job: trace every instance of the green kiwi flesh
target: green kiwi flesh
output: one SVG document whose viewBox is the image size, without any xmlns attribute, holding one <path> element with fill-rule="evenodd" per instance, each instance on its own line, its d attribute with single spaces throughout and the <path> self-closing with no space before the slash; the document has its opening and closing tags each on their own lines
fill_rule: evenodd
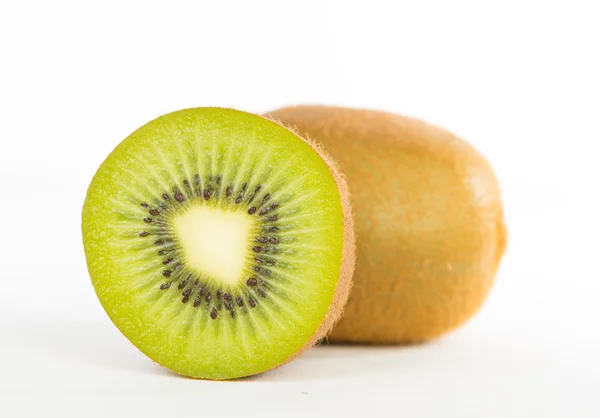
<svg viewBox="0 0 600 418">
<path fill-rule="evenodd" d="M 98 169 L 88 190 L 82 214 L 83 241 L 90 276 L 99 300 L 112 321 L 131 342 L 154 361 L 178 373 L 196 378 L 227 379 L 251 375 L 271 369 L 289 360 L 325 333 L 322 325 L 340 313 L 331 311 L 340 284 L 349 289 L 349 278 L 341 278 L 344 251 L 351 233 L 344 230 L 349 214 L 343 208 L 345 196 L 341 192 L 334 170 L 311 145 L 290 131 L 262 117 L 230 109 L 197 108 L 174 112 L 155 119 L 137 130 L 116 147 Z"/>
</svg>

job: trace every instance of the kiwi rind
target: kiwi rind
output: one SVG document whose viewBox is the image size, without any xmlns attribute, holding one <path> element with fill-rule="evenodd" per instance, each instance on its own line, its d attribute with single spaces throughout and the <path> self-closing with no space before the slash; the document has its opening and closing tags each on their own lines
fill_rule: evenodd
<svg viewBox="0 0 600 418">
<path fill-rule="evenodd" d="M 480 309 L 492 285 L 506 245 L 506 233 L 501 195 L 496 177 L 488 162 L 472 146 L 449 132 L 415 119 L 379 111 L 322 106 L 295 106 L 268 112 L 268 116 L 301 135 L 321 143 L 345 174 L 351 191 L 357 237 L 357 257 L 353 289 L 343 316 L 327 338 L 332 342 L 384 343 L 412 343 L 426 341 L 440 336 L 462 325 Z"/>
</svg>

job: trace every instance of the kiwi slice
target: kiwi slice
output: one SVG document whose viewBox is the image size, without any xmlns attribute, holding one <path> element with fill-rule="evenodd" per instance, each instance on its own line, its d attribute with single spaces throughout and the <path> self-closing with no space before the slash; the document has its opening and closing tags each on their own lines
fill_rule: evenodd
<svg viewBox="0 0 600 418">
<path fill-rule="evenodd" d="M 153 120 L 130 135 L 104 161 L 93 178 L 83 208 L 83 240 L 90 276 L 100 301 L 112 321 L 131 342 L 154 361 L 178 373 L 197 378 L 226 379 L 258 374 L 284 363 L 321 339 L 339 316 L 349 292 L 354 260 L 354 237 L 346 183 L 323 151 L 281 126 L 260 116 L 230 109 L 198 108 L 174 112 Z"/>
</svg>

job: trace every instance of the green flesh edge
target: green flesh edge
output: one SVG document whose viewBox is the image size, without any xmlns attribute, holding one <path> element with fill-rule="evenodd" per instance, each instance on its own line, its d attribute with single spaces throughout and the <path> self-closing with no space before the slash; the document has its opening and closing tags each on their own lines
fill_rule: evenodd
<svg viewBox="0 0 600 418">
<path fill-rule="evenodd" d="M 83 210 L 83 239 L 89 272 L 98 297 L 112 321 L 130 341 L 153 360 L 176 372 L 196 378 L 227 379 L 251 375 L 268 370 L 284 362 L 300 350 L 313 336 L 323 321 L 332 302 L 340 271 L 343 241 L 343 219 L 340 195 L 334 179 L 325 162 L 307 143 L 288 130 L 259 116 L 229 109 L 197 108 L 170 113 L 146 124 L 118 145 L 99 168 L 89 188 Z M 253 218 L 244 270 L 237 282 L 231 283 L 189 267 L 183 256 L 172 221 L 195 205 L 205 206 L 224 213 L 241 212 Z M 261 236 L 277 239 L 277 244 L 261 244 L 255 240 Z M 232 296 L 231 311 L 225 308 L 224 293 Z M 240 203 L 234 202 L 246 182 L 248 186 Z M 279 206 L 260 217 L 261 208 L 269 209 L 274 201 Z M 263 282 L 256 286 L 247 286 L 248 277 Z M 257 262 L 254 257 L 274 261 L 274 265 Z M 191 294 L 183 303 L 183 292 L 189 287 Z M 250 195 L 259 184 L 260 188 L 250 203 Z M 160 216 L 149 215 L 151 209 L 160 210 Z M 212 193 L 207 201 L 202 193 L 207 189 Z M 251 206 L 258 206 L 255 214 L 247 214 Z M 244 307 L 238 307 L 235 297 L 241 297 Z M 256 245 L 263 247 L 260 254 L 251 249 Z M 200 282 L 205 284 L 204 294 L 200 297 Z M 250 297 L 257 303 L 255 307 L 249 306 Z M 227 187 L 231 187 L 231 196 L 227 197 Z M 206 301 L 208 290 L 213 298 Z M 266 219 L 277 214 L 277 220 Z M 195 308 L 195 299 L 202 299 Z M 181 283 L 191 275 L 180 290 Z M 215 309 L 216 320 L 210 316 Z M 153 218 L 150 224 L 143 218 Z M 162 262 L 174 258 L 166 265 Z"/>
</svg>

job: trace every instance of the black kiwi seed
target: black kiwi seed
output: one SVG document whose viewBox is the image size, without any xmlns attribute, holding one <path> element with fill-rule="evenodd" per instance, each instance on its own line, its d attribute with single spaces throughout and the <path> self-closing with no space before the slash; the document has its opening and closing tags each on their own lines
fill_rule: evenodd
<svg viewBox="0 0 600 418">
<path fill-rule="evenodd" d="M 158 216 L 160 212 L 159 211 L 155 209 L 152 209 L 149 211 L 150 215 L 154 216 Z"/>
<path fill-rule="evenodd" d="M 232 187 L 230 186 L 228 186 L 226 190 L 226 197 L 230 198 L 229 197 L 232 195 Z"/>
<path fill-rule="evenodd" d="M 269 232 L 278 232 L 279 230 L 280 229 L 276 226 L 272 227 L 269 230 Z"/>
<path fill-rule="evenodd" d="M 225 301 L 224 304 L 225 308 L 228 310 L 232 310 L 232 306 L 230 302 L 229 301 Z"/>
<path fill-rule="evenodd" d="M 211 194 L 209 190 L 207 189 L 206 188 L 203 192 L 203 197 L 205 200 L 209 200 L 211 196 Z"/>
<path fill-rule="evenodd" d="M 218 314 L 217 309 L 213 307 L 210 313 L 210 317 L 214 320 L 217 318 Z"/>
<path fill-rule="evenodd" d="M 143 220 L 145 221 L 143 222 L 150 223 L 152 222 L 152 218 L 144 218 Z"/>
<path fill-rule="evenodd" d="M 141 237 L 145 237 L 149 235 L 149 233 L 145 231 L 143 231 L 139 233 L 140 238 Z"/>
<path fill-rule="evenodd" d="M 220 185 L 221 183 L 221 179 L 222 177 L 220 173 L 219 175 L 217 175 L 215 180 L 217 185 Z"/>
<path fill-rule="evenodd" d="M 267 276 L 271 276 L 272 275 L 272 271 L 268 269 L 263 268 L 262 270 L 261 268 L 261 273 L 262 273 Z"/>
<path fill-rule="evenodd" d="M 170 198 L 168 194 L 167 193 L 163 193 L 162 196 L 164 200 L 170 200 Z"/>
<path fill-rule="evenodd" d="M 170 277 L 172 272 L 170 271 L 172 270 L 164 270 L 162 273 L 162 275 L 168 278 L 169 277 Z"/>
<path fill-rule="evenodd" d="M 189 296 L 184 296 L 182 299 L 182 303 L 187 303 L 189 300 Z"/>
<path fill-rule="evenodd" d="M 157 240 L 153 243 L 156 245 L 162 245 L 164 242 L 164 240 L 160 239 L 158 240 Z"/>
<path fill-rule="evenodd" d="M 165 250 L 160 250 L 159 252 L 158 250 L 158 255 L 164 255 L 168 252 Z"/>
<path fill-rule="evenodd" d="M 249 298 L 248 301 L 249 304 L 253 309 L 256 305 L 256 303 L 254 299 L 253 298 Z"/>
<path fill-rule="evenodd" d="M 266 220 L 270 221 L 274 221 L 278 220 L 278 215 L 272 215 L 266 218 L 268 219 Z"/>
<path fill-rule="evenodd" d="M 255 246 L 251 249 L 255 252 L 262 252 L 263 250 L 264 249 L 260 246 Z"/>
<path fill-rule="evenodd" d="M 179 283 L 178 288 L 179 290 L 183 289 L 186 285 L 187 284 L 187 280 L 184 280 Z"/>
<path fill-rule="evenodd" d="M 257 289 L 257 291 L 262 298 L 266 298 L 266 293 L 261 289 Z"/>
<path fill-rule="evenodd" d="M 220 299 L 221 299 L 222 293 L 220 289 L 218 289 L 216 293 L 217 298 Z"/>
<path fill-rule="evenodd" d="M 141 205 L 140 203 L 141 207 L 146 208 L 148 208 L 149 205 L 146 203 L 141 203 Z"/>
<path fill-rule="evenodd" d="M 270 210 L 273 210 L 279 207 L 279 206 L 278 202 L 273 202 L 270 207 Z"/>
<path fill-rule="evenodd" d="M 182 295 L 187 297 L 188 296 L 191 294 L 192 290 L 189 288 L 187 289 L 185 289 L 183 293 L 182 294 Z"/>
<path fill-rule="evenodd" d="M 175 193 L 174 198 L 179 202 L 183 202 L 184 200 L 184 196 L 180 192 L 176 192 L 178 193 Z"/>
<path fill-rule="evenodd" d="M 241 192 L 236 199 L 235 202 L 235 203 L 239 204 L 241 201 L 243 197 L 243 195 Z"/>
<path fill-rule="evenodd" d="M 209 292 L 207 292 L 206 299 L 206 300 L 208 303 L 211 299 L 211 293 Z"/>
<path fill-rule="evenodd" d="M 201 299 L 199 297 L 195 299 L 193 305 L 196 309 L 201 303 Z"/>
<path fill-rule="evenodd" d="M 198 293 L 200 297 L 201 296 L 205 293 L 205 289 L 203 286 L 199 291 Z"/>
<path fill-rule="evenodd" d="M 276 238 L 274 237 L 270 237 L 268 241 L 273 244 L 278 244 L 279 242 L 280 241 Z"/>
<path fill-rule="evenodd" d="M 262 185 L 260 184 L 258 185 L 257 185 L 255 189 L 255 193 L 257 193 L 262 189 Z"/>
<path fill-rule="evenodd" d="M 263 203 L 268 201 L 270 198 L 271 196 L 268 192 L 263 198 Z"/>
<path fill-rule="evenodd" d="M 162 264 L 165 265 L 169 264 L 172 260 L 173 262 L 173 258 L 168 258 L 164 260 L 163 260 Z"/>
<path fill-rule="evenodd" d="M 236 297 L 236 301 L 237 305 L 241 307 L 243 306 L 243 302 L 242 298 L 238 297 Z"/>
<path fill-rule="evenodd" d="M 265 237 L 259 237 L 258 236 L 257 241 L 261 243 L 265 243 L 267 242 L 267 238 Z"/>
<path fill-rule="evenodd" d="M 265 263 L 265 260 L 264 260 L 259 257 L 254 257 L 254 260 L 259 263 Z"/>
<path fill-rule="evenodd" d="M 274 266 L 275 265 L 275 261 L 273 260 L 266 260 L 266 264 L 270 266 Z"/>
<path fill-rule="evenodd" d="M 246 283 L 247 283 L 248 286 L 255 286 L 259 283 L 258 282 L 256 278 L 249 278 Z"/>
<path fill-rule="evenodd" d="M 223 299 L 227 301 L 231 301 L 232 299 L 231 295 L 228 293 L 224 293 L 223 295 Z"/>
<path fill-rule="evenodd" d="M 266 215 L 264 214 L 268 213 L 268 209 L 264 208 L 259 211 L 259 216 Z"/>
<path fill-rule="evenodd" d="M 257 208 L 254 206 L 248 209 L 248 214 L 252 215 L 253 214 L 256 212 Z"/>
<path fill-rule="evenodd" d="M 165 283 L 161 284 L 160 288 L 161 290 L 165 290 L 169 288 L 170 287 L 170 283 Z"/>
<path fill-rule="evenodd" d="M 243 193 L 245 191 L 247 187 L 247 183 L 245 182 L 243 183 L 242 184 L 242 189 L 241 189 Z"/>
</svg>

